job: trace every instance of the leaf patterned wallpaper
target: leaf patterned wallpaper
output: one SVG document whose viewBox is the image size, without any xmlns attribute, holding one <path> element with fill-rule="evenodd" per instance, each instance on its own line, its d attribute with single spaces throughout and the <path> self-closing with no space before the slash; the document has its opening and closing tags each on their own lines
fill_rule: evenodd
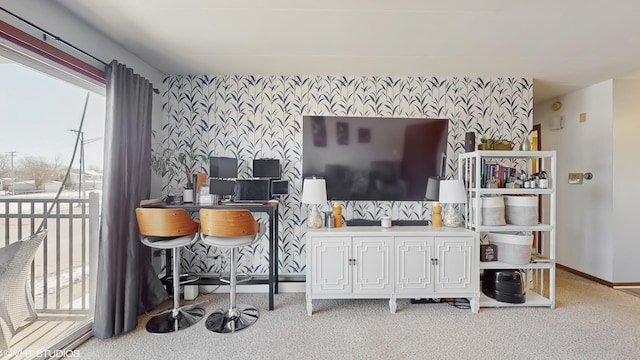
<svg viewBox="0 0 640 360">
<path fill-rule="evenodd" d="M 319 115 L 394 117 L 426 117 L 450 119 L 447 155 L 447 174 L 451 177 L 457 174 L 457 155 L 464 151 L 465 132 L 474 131 L 477 135 L 476 143 L 482 135 L 512 139 L 516 147 L 532 127 L 533 95 L 532 78 L 511 78 L 331 76 L 224 76 L 175 75 L 164 78 L 164 123 L 159 145 L 197 154 L 235 157 L 239 159 L 239 178 L 251 178 L 252 158 L 279 158 L 284 178 L 290 181 L 290 194 L 284 198 L 285 205 L 280 208 L 279 268 L 282 274 L 305 273 L 305 240 L 307 206 L 300 203 L 302 184 L 301 172 L 302 132 L 302 115 Z M 395 219 L 430 219 L 430 202 L 353 202 L 343 203 L 343 215 L 347 218 L 378 219 L 389 213 Z M 219 273 L 225 269 L 228 261 L 226 253 L 198 242 L 192 248 L 196 255 L 184 252 L 184 269 L 197 273 Z M 240 272 L 268 274 L 268 242 L 266 238 L 253 246 L 240 251 Z M 167 194 L 180 193 L 186 181 L 185 176 L 179 173 L 166 175 L 163 181 L 163 192 Z M 208 165 L 197 161 L 190 166 L 192 171 L 208 172 Z M 329 211 L 329 203 L 320 210 Z"/>
</svg>

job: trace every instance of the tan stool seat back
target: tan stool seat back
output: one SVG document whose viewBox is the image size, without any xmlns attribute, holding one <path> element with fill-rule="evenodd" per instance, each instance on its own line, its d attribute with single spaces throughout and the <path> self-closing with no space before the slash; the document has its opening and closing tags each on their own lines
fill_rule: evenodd
<svg viewBox="0 0 640 360">
<path fill-rule="evenodd" d="M 200 209 L 200 229 L 202 241 L 210 245 L 221 247 L 236 247 L 245 246 L 250 244 L 257 240 L 256 234 L 260 233 L 260 223 L 255 220 L 252 213 L 248 210 L 240 209 L 229 210 L 221 209 Z"/>
<path fill-rule="evenodd" d="M 198 223 L 194 221 L 186 210 L 182 209 L 169 209 L 147 208 L 136 208 L 136 214 L 140 233 L 145 236 L 164 237 L 179 237 L 194 234 L 198 232 Z"/>
</svg>

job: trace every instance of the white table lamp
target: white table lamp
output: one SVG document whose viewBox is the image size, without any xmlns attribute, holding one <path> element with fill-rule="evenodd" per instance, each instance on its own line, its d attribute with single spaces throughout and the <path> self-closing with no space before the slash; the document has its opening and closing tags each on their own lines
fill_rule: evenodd
<svg viewBox="0 0 640 360">
<path fill-rule="evenodd" d="M 456 207 L 456 204 L 466 203 L 466 196 L 463 182 L 459 179 L 453 180 L 441 180 L 439 186 L 439 202 L 447 205 L 444 210 L 443 222 L 444 226 L 451 227 L 462 227 L 462 218 Z"/>
<path fill-rule="evenodd" d="M 303 184 L 302 198 L 301 201 L 306 204 L 312 204 L 313 206 L 308 218 L 307 223 L 308 228 L 318 228 L 322 227 L 322 219 L 319 211 L 318 210 L 318 204 L 322 204 L 327 202 L 326 185 L 325 179 L 311 178 L 309 179 L 304 179 Z"/>
</svg>

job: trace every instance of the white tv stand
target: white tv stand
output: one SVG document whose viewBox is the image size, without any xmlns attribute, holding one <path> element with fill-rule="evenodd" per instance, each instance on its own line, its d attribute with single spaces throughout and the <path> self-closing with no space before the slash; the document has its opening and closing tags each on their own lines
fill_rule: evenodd
<svg viewBox="0 0 640 360">
<path fill-rule="evenodd" d="M 396 298 L 418 299 L 423 298 L 468 298 L 473 313 L 477 313 L 479 308 L 479 241 L 477 233 L 461 228 L 421 226 L 396 226 L 386 229 L 379 226 L 328 228 L 308 230 L 306 236 L 307 244 L 306 297 L 308 315 L 312 315 L 313 310 L 312 299 L 376 298 L 389 298 L 390 313 L 395 313 L 397 307 Z"/>
</svg>

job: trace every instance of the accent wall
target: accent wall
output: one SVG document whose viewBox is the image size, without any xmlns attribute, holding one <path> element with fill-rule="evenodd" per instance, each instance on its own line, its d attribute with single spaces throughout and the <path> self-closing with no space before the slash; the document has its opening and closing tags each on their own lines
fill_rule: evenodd
<svg viewBox="0 0 640 360">
<path fill-rule="evenodd" d="M 457 176 L 457 156 L 464 151 L 465 132 L 474 131 L 477 143 L 482 135 L 506 138 L 518 145 L 532 127 L 533 95 L 532 78 L 389 77 L 369 76 L 235 76 L 175 75 L 164 78 L 163 94 L 165 99 L 163 133 L 158 135 L 155 149 L 168 148 L 206 156 L 225 156 L 239 158 L 239 178 L 251 178 L 252 158 L 280 158 L 283 179 L 290 181 L 289 195 L 284 197 L 280 210 L 279 266 L 281 274 L 296 274 L 305 272 L 305 232 L 308 207 L 300 203 L 302 184 L 302 115 L 446 118 L 450 119 L 447 153 L 447 177 Z M 394 202 L 351 201 L 342 203 L 344 218 L 376 219 L 389 214 L 395 219 L 430 219 L 430 201 Z M 226 254 L 198 242 L 193 247 L 194 255 L 185 253 L 183 265 L 194 273 L 220 273 L 226 265 Z M 252 247 L 240 250 L 240 271 L 263 274 L 268 272 L 268 240 L 264 239 Z M 186 181 L 183 171 L 165 176 L 163 183 L 163 194 L 180 194 Z M 199 160 L 189 166 L 192 172 L 208 172 L 207 164 Z M 322 212 L 330 210 L 327 204 L 321 207 Z"/>
</svg>

